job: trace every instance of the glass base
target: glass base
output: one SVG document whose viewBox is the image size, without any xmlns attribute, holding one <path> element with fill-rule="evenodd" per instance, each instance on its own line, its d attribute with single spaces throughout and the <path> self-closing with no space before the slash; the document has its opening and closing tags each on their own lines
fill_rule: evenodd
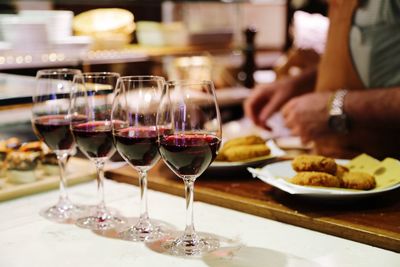
<svg viewBox="0 0 400 267">
<path fill-rule="evenodd" d="M 96 210 L 92 213 L 93 215 L 77 219 L 75 223 L 77 226 L 88 229 L 93 230 L 101 231 L 113 229 L 124 223 L 124 220 L 113 212 L 107 209 L 102 208 L 98 209 L 97 207 L 97 210 Z"/>
<path fill-rule="evenodd" d="M 40 215 L 45 218 L 49 220 L 61 223 L 73 223 L 87 211 L 87 208 L 84 206 L 80 206 L 72 204 L 68 199 L 60 199 L 58 203 L 55 205 L 40 212 Z"/>
<path fill-rule="evenodd" d="M 160 245 L 164 252 L 165 253 L 177 256 L 201 256 L 214 250 L 218 249 L 220 246 L 220 240 L 216 236 L 204 234 L 199 235 L 195 233 L 193 234 L 184 234 L 176 238 L 170 237 L 162 241 Z"/>
<path fill-rule="evenodd" d="M 143 220 L 139 219 L 139 221 L 134 225 L 133 225 L 119 233 L 120 238 L 125 240 L 138 242 L 143 241 L 152 241 L 157 240 L 165 236 L 166 232 L 166 230 L 162 226 L 147 219 L 148 220 Z"/>
</svg>

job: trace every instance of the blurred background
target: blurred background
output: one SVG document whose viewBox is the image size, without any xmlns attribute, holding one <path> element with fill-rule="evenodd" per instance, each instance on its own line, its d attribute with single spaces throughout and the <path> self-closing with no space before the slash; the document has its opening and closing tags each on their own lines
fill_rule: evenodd
<svg viewBox="0 0 400 267">
<path fill-rule="evenodd" d="M 89 1 L 67 0 L 10 1 L 2 0 L 0 4 L 0 139 L 15 136 L 25 139 L 35 139 L 30 127 L 30 111 L 31 97 L 35 86 L 34 79 L 37 70 L 48 68 L 77 68 L 83 71 L 114 71 L 124 75 L 150 74 L 163 76 L 169 79 L 210 79 L 214 81 L 224 123 L 243 117 L 242 103 L 254 85 L 271 82 L 286 75 L 296 75 L 306 66 L 319 59 L 319 55 L 323 50 L 328 22 L 326 18 L 327 4 L 325 0 L 211 0 L 207 1 L 127 0 L 93 0 Z"/>
</svg>

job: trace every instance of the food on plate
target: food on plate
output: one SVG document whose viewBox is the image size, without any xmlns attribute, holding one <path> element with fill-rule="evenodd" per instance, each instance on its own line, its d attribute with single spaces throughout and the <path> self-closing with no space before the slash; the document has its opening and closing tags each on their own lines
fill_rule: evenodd
<svg viewBox="0 0 400 267">
<path fill-rule="evenodd" d="M 43 154 L 41 158 L 42 167 L 45 175 L 57 175 L 59 172 L 58 160 L 56 154 L 52 152 L 48 151 L 48 152 Z"/>
<path fill-rule="evenodd" d="M 305 172 L 309 171 L 320 172 L 328 173 L 334 175 L 335 175 L 337 169 L 337 165 L 334 159 L 321 156 L 313 155 L 300 155 L 296 157 L 295 157 L 293 161 L 292 162 L 292 166 L 295 171 L 300 172 Z"/>
<path fill-rule="evenodd" d="M 14 137 L 11 137 L 11 138 L 4 140 L 0 140 L 0 161 L 2 161 L 6 159 L 8 153 L 12 151 L 13 149 L 17 149 L 20 147 L 21 143 L 21 142 L 18 138 Z"/>
<path fill-rule="evenodd" d="M 32 142 L 24 143 L 19 150 L 22 151 L 33 151 L 40 152 L 41 173 L 43 175 L 57 175 L 59 172 L 58 160 L 56 154 L 49 149 L 43 142 L 39 141 L 36 141 Z"/>
<path fill-rule="evenodd" d="M 337 168 L 335 173 L 335 177 L 336 176 L 340 178 L 342 178 L 345 173 L 349 172 L 349 169 L 345 166 L 338 164 L 337 163 Z"/>
<path fill-rule="evenodd" d="M 15 137 L 11 137 L 6 140 L 1 141 L 4 142 L 6 146 L 10 149 L 18 149 L 21 145 L 21 140 L 19 138 Z"/>
<path fill-rule="evenodd" d="M 375 188 L 376 184 L 376 182 L 374 176 L 364 172 L 347 172 L 341 177 L 342 183 L 342 187 L 345 188 L 352 189 L 365 190 L 369 190 Z"/>
<path fill-rule="evenodd" d="M 7 159 L 8 170 L 7 174 L 8 178 L 8 182 L 13 183 L 19 184 L 31 182 L 36 181 L 37 177 L 36 172 L 36 168 L 39 164 L 40 152 L 29 152 L 13 151 L 8 154 Z"/>
<path fill-rule="evenodd" d="M 223 146 L 221 150 L 225 150 L 232 147 L 248 145 L 263 144 L 265 144 L 265 142 L 260 136 L 254 135 L 248 135 L 250 136 L 245 136 L 231 139 L 226 142 Z"/>
<path fill-rule="evenodd" d="M 346 166 L 352 171 L 359 171 L 366 172 L 372 174 L 379 166 L 381 162 L 378 160 L 366 154 L 361 154 L 351 160 Z"/>
<path fill-rule="evenodd" d="M 339 187 L 341 186 L 341 182 L 340 178 L 337 177 L 328 173 L 322 172 L 310 171 L 308 172 L 298 172 L 294 177 L 290 179 L 290 182 L 300 185 L 322 186 L 327 187 Z"/>
<path fill-rule="evenodd" d="M 0 178 L 5 176 L 6 172 L 6 166 L 7 166 L 6 162 L 6 158 L 9 151 L 9 149 L 5 147 L 0 146 Z"/>
<path fill-rule="evenodd" d="M 339 187 L 348 189 L 365 190 L 369 190 L 376 187 L 376 183 L 374 175 L 368 173 L 363 171 L 359 171 L 355 166 L 360 164 L 349 163 L 350 167 L 337 164 L 334 159 L 316 155 L 301 155 L 294 158 L 292 162 L 292 167 L 298 173 L 293 177 L 289 181 L 295 184 L 302 185 L 312 186 Z"/>
<path fill-rule="evenodd" d="M 14 149 L 18 149 L 18 148 L 21 144 L 21 142 L 18 138 L 14 137 L 12 137 L 5 140 L 1 140 L 0 143 L 0 177 L 4 177 L 6 176 L 7 166 L 7 160 L 6 160 L 9 153 Z"/>
<path fill-rule="evenodd" d="M 13 137 L 6 140 L 0 140 L 0 177 L 7 177 L 7 181 L 11 183 L 18 184 L 26 183 L 35 181 L 43 175 L 57 175 L 59 171 L 58 163 L 56 155 L 41 141 L 36 141 L 23 143 L 17 138 Z"/>
<path fill-rule="evenodd" d="M 6 159 L 8 152 L 9 154 L 10 149 L 8 148 L 4 145 L 4 147 L 1 143 L 0 146 L 0 161 L 4 161 Z"/>
<path fill-rule="evenodd" d="M 220 150 L 217 155 L 215 160 L 218 161 L 227 161 L 227 159 L 223 151 L 221 150 Z"/>
<path fill-rule="evenodd" d="M 400 183 L 400 162 L 397 160 L 393 158 L 386 158 L 376 167 L 372 173 L 376 178 L 377 187 L 380 188 L 384 187 L 388 187 L 398 183 Z"/>
<path fill-rule="evenodd" d="M 264 140 L 260 137 L 255 135 L 248 135 L 250 136 L 245 136 L 232 139 L 227 141 L 219 151 L 216 160 L 219 161 L 229 161 L 229 162 L 250 160 L 250 159 L 269 155 L 271 151 L 267 145 L 266 145 Z"/>
<path fill-rule="evenodd" d="M 226 160 L 232 162 L 237 161 L 241 161 L 268 155 L 270 154 L 270 149 L 264 144 L 257 144 L 255 145 L 248 145 L 242 146 L 232 147 L 224 151 L 224 155 L 226 158 Z"/>
<path fill-rule="evenodd" d="M 24 143 L 20 146 L 18 150 L 24 152 L 42 152 L 44 147 L 44 144 L 40 141 L 32 141 L 34 142 L 30 142 Z"/>
</svg>

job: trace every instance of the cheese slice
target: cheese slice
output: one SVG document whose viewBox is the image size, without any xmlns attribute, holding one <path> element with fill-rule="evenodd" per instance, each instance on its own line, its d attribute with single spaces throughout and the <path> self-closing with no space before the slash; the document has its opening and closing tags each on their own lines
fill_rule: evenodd
<svg viewBox="0 0 400 267">
<path fill-rule="evenodd" d="M 365 172 L 369 174 L 374 176 L 376 181 L 376 188 L 384 188 L 392 186 L 400 182 L 400 161 L 392 158 L 387 158 L 382 161 L 380 161 L 366 154 L 361 154 L 353 159 L 346 165 L 350 171 Z"/>
<path fill-rule="evenodd" d="M 374 171 L 373 174 L 375 176 L 376 184 L 377 182 L 376 188 L 382 188 L 389 187 L 400 182 L 400 163 L 398 160 L 391 158 L 386 158 L 380 163 Z"/>
<path fill-rule="evenodd" d="M 360 154 L 360 155 L 352 159 L 346 166 L 348 167 L 350 171 L 365 172 L 372 175 L 381 162 L 378 160 L 366 154 Z"/>
</svg>

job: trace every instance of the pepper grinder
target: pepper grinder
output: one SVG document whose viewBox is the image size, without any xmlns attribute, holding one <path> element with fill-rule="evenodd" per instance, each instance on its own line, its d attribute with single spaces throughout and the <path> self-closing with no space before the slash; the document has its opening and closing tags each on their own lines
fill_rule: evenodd
<svg viewBox="0 0 400 267">
<path fill-rule="evenodd" d="M 256 69 L 255 58 L 255 51 L 256 53 L 255 44 L 255 36 L 257 32 L 255 28 L 251 27 L 249 27 L 244 30 L 244 33 L 246 41 L 246 45 L 243 50 L 244 60 L 241 70 L 238 74 L 238 78 L 239 80 L 243 85 L 244 86 L 248 88 L 253 88 L 255 83 L 254 78 L 254 73 Z"/>
</svg>

